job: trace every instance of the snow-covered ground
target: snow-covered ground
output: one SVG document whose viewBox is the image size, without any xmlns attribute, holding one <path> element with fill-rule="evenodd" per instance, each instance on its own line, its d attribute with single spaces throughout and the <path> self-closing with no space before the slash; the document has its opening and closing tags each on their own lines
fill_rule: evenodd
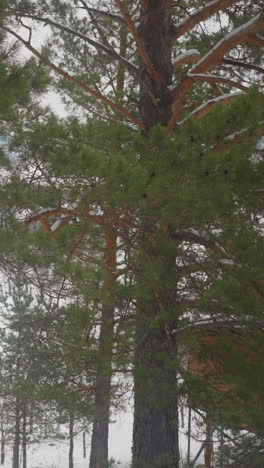
<svg viewBox="0 0 264 468">
<path fill-rule="evenodd" d="M 109 457 L 115 459 L 118 463 L 115 468 L 128 468 L 131 457 L 132 433 L 132 423 L 133 419 L 131 410 L 116 416 L 114 422 L 110 425 L 109 446 Z M 28 447 L 28 468 L 68 468 L 68 442 L 66 439 L 64 442 L 52 443 L 54 442 L 39 444 L 34 446 Z M 74 468 L 89 468 L 90 437 L 87 437 L 87 455 L 85 459 L 83 457 L 83 443 L 82 434 L 75 437 L 74 446 Z M 181 455 L 186 454 L 187 443 L 187 439 L 184 433 L 187 427 L 183 427 L 183 421 L 181 421 L 181 433 L 180 437 Z M 10 446 L 6 451 L 6 458 L 4 468 L 12 468 L 12 451 Z M 192 449 L 191 451 L 193 456 L 197 453 L 200 447 L 200 443 L 192 442 Z M 203 457 L 202 454 L 198 459 L 202 463 Z M 184 426 L 186 426 L 187 421 L 185 416 Z"/>
<path fill-rule="evenodd" d="M 110 451 L 109 456 L 120 462 L 119 468 L 127 468 L 129 463 L 131 450 L 132 424 L 132 415 L 131 411 L 126 413 L 122 413 L 115 417 L 115 422 L 110 425 L 109 450 Z M 68 442 L 66 439 L 64 442 L 52 443 L 54 442 L 39 444 L 34 446 L 28 447 L 28 468 L 68 468 Z M 90 441 L 88 436 L 87 438 L 87 456 L 85 460 L 83 457 L 83 443 L 82 434 L 75 437 L 74 446 L 74 468 L 88 468 L 89 463 Z M 12 451 L 10 446 L 6 451 L 6 458 L 4 468 L 12 468 Z"/>
</svg>

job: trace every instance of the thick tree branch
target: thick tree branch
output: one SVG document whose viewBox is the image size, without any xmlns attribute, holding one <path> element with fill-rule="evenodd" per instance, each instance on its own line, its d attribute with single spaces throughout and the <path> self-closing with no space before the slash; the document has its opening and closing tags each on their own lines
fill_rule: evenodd
<svg viewBox="0 0 264 468">
<path fill-rule="evenodd" d="M 205 6 L 199 8 L 190 14 L 190 16 L 182 20 L 182 21 L 175 25 L 176 30 L 175 35 L 175 40 L 197 25 L 199 22 L 204 21 L 214 14 L 218 12 L 218 11 L 222 11 L 226 9 L 234 4 L 239 2 L 241 0 L 214 0 L 210 2 Z"/>
<path fill-rule="evenodd" d="M 193 75 L 204 73 L 219 64 L 224 60 L 224 55 L 237 45 L 244 42 L 247 42 L 252 34 L 264 29 L 264 16 L 261 12 L 248 22 L 230 32 L 230 33 L 221 40 L 203 57 L 192 67 L 189 73 L 172 92 L 173 112 L 170 120 L 168 124 L 168 129 L 172 130 L 175 126 L 179 118 L 186 99 L 186 94 L 195 82 L 195 79 Z"/>
<path fill-rule="evenodd" d="M 197 108 L 188 115 L 183 121 L 179 122 L 179 125 L 183 124 L 192 117 L 194 120 L 198 120 L 210 112 L 216 105 L 221 104 L 225 104 L 225 105 L 230 103 L 236 98 L 242 94 L 241 92 L 236 92 L 238 93 L 226 94 L 218 97 L 214 99 L 208 101 Z"/>
<path fill-rule="evenodd" d="M 211 83 L 220 83 L 233 87 L 237 88 L 243 91 L 247 91 L 248 89 L 247 87 L 233 80 L 223 77 L 215 75 L 199 74 L 193 74 L 191 73 L 187 75 L 193 78 L 195 82 L 199 81 Z"/>
<path fill-rule="evenodd" d="M 145 128 L 143 124 L 124 108 L 117 104 L 116 104 L 105 96 L 91 88 L 77 78 L 73 76 L 66 72 L 62 69 L 51 62 L 45 57 L 42 56 L 41 53 L 14 31 L 13 31 L 8 28 L 3 26 L 2 29 L 9 33 L 15 37 L 24 44 L 27 49 L 29 50 L 51 69 L 64 78 L 69 81 L 73 82 L 77 86 L 82 89 L 89 94 L 93 96 L 97 99 L 104 103 L 111 108 L 125 116 L 127 119 L 145 132 Z"/>
<path fill-rule="evenodd" d="M 235 47 L 237 45 L 246 42 L 251 38 L 252 32 L 256 32 L 264 30 L 264 14 L 258 14 L 252 19 L 246 23 L 232 31 L 220 41 L 200 60 L 191 68 L 191 73 L 202 73 L 207 71 L 213 67 L 221 63 L 225 54 Z"/>
<path fill-rule="evenodd" d="M 138 51 L 142 59 L 145 64 L 147 70 L 150 77 L 154 79 L 155 81 L 159 81 L 160 79 L 159 75 L 156 70 L 144 46 L 142 42 L 139 34 L 134 22 L 131 18 L 123 4 L 120 0 L 115 0 L 115 2 L 123 16 L 127 24 L 128 28 L 129 28 L 137 46 Z"/>
</svg>

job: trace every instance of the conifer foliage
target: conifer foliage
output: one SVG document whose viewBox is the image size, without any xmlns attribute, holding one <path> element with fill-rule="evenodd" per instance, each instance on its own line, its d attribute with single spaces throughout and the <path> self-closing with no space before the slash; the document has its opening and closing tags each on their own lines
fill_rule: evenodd
<svg viewBox="0 0 264 468">
<path fill-rule="evenodd" d="M 263 431 L 262 417 L 258 410 L 263 383 L 255 378 L 264 365 L 259 346 L 263 341 L 263 144 L 263 87 L 261 79 L 264 38 L 263 3 L 234 0 L 175 2 L 171 0 L 113 1 L 105 3 L 79 1 L 11 2 L 7 9 L 9 24 L 2 24 L 2 30 L 21 43 L 53 73 L 56 88 L 70 108 L 81 113 L 81 119 L 71 118 L 66 123 L 49 116 L 29 124 L 26 132 L 16 133 L 13 144 L 20 156 L 20 172 L 11 170 L 9 181 L 3 183 L 3 201 L 11 200 L 20 210 L 20 220 L 29 225 L 40 223 L 46 233 L 30 235 L 30 249 L 25 248 L 27 233 L 23 240 L 25 256 L 33 263 L 41 259 L 41 249 L 46 249 L 57 276 L 66 269 L 73 286 L 84 292 L 86 283 L 93 301 L 95 278 L 99 276 L 101 329 L 95 399 L 98 403 L 90 467 L 107 467 L 107 444 L 110 395 L 111 363 L 119 344 L 114 334 L 119 325 L 120 312 L 127 303 L 135 331 L 127 340 L 133 349 L 135 403 L 133 439 L 133 467 L 177 468 L 179 464 L 178 406 L 188 394 L 188 403 L 205 409 L 215 422 Z M 34 25 L 50 27 L 53 34 L 54 50 L 40 50 L 34 35 Z M 196 366 L 185 367 L 181 355 L 195 356 Z M 91 252 L 94 238 L 98 239 L 96 252 Z M 10 180 L 16 181 L 16 190 L 10 191 Z M 33 256 L 32 241 L 36 244 L 42 239 Z M 26 22 L 24 33 L 17 29 Z"/>
</svg>

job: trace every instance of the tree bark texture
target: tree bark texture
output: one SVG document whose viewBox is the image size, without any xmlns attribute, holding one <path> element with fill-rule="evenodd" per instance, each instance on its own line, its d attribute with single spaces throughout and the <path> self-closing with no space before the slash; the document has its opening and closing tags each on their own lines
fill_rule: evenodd
<svg viewBox="0 0 264 468">
<path fill-rule="evenodd" d="M 160 239 L 154 238 L 148 233 L 144 235 L 141 255 L 142 259 L 139 263 L 140 289 L 145 290 L 143 298 L 138 300 L 136 323 L 136 342 L 134 376 L 135 402 L 133 436 L 133 468 L 177 468 L 179 460 L 178 427 L 177 380 L 177 349 L 175 335 L 171 333 L 177 325 L 175 262 L 174 252 L 166 253 L 164 247 L 168 241 L 170 235 L 168 231 L 160 233 Z M 149 271 L 158 272 L 152 281 Z M 155 232 L 156 224 L 151 231 Z"/>
<path fill-rule="evenodd" d="M 160 285 L 156 284 L 145 299 L 139 301 L 138 306 L 136 324 L 136 337 L 135 370 L 134 374 L 135 382 L 135 398 L 132 461 L 133 468 L 179 468 L 178 416 L 176 370 L 176 343 L 169 343 L 169 337 L 171 325 L 163 314 L 163 309 L 176 307 L 174 293 L 168 290 L 158 298 L 156 294 Z M 166 125 L 169 121 L 172 113 L 169 87 L 172 82 L 172 53 L 174 29 L 171 17 L 172 0 L 147 0 L 142 2 L 141 21 L 138 31 L 140 36 L 142 47 L 146 51 L 155 71 L 154 74 L 142 55 L 141 60 L 141 75 L 147 83 L 151 94 L 147 92 L 145 86 L 140 87 L 140 109 L 141 119 L 148 133 L 156 124 Z M 155 249 L 149 252 L 149 240 L 147 235 L 142 250 L 149 253 L 155 261 L 160 254 Z M 175 265 L 175 260 L 171 258 L 164 258 L 164 271 L 168 273 Z M 162 283 L 166 286 L 166 277 L 162 277 Z M 140 278 L 139 282 L 144 283 L 144 279 Z"/>
<path fill-rule="evenodd" d="M 105 302 L 102 306 L 101 326 L 100 331 L 98 355 L 98 362 L 96 380 L 95 405 L 95 415 L 93 425 L 90 460 L 90 468 L 107 468 L 108 464 L 108 445 L 109 423 L 110 402 L 112 353 L 113 349 L 114 323 L 114 304 Z M 105 241 L 105 253 L 104 257 L 106 270 L 106 275 L 105 284 L 109 299 L 115 282 L 114 276 L 114 272 L 116 264 L 116 236 L 110 225 L 106 228 Z"/>
<path fill-rule="evenodd" d="M 142 304 L 145 309 L 139 309 L 137 313 L 136 350 L 134 380 L 135 402 L 134 415 L 133 442 L 133 468 L 173 468 L 178 467 L 179 455 L 178 432 L 178 415 L 176 369 L 176 344 L 170 342 L 166 334 L 166 324 L 158 318 L 159 305 L 153 301 L 149 310 L 149 317 L 146 317 L 146 301 Z"/>
<path fill-rule="evenodd" d="M 140 63 L 142 79 L 146 82 L 148 88 L 152 95 L 146 91 L 146 86 L 140 86 L 140 110 L 141 120 L 148 132 L 155 124 L 167 125 L 171 115 L 171 99 L 168 88 L 172 82 L 172 49 L 174 41 L 174 28 L 171 16 L 172 0 L 148 0 L 142 2 L 141 21 L 138 30 L 142 45 L 152 63 L 155 74 L 148 70 L 142 58 Z"/>
</svg>

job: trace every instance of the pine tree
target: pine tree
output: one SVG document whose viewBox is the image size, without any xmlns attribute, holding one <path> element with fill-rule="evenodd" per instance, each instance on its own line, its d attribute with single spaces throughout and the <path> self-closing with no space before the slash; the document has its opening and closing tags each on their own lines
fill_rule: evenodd
<svg viewBox="0 0 264 468">
<path fill-rule="evenodd" d="M 132 219 L 142 234 L 138 236 L 136 248 L 140 253 L 135 266 L 137 308 L 135 358 L 135 410 L 133 458 L 134 466 L 178 466 L 178 450 L 177 397 L 181 389 L 175 378 L 175 370 L 180 371 L 177 356 L 179 330 L 205 317 L 220 322 L 227 317 L 245 323 L 246 341 L 250 340 L 250 325 L 254 331 L 261 316 L 262 273 L 261 264 L 256 255 L 262 242 L 262 233 L 256 227 L 261 211 L 261 193 L 262 161 L 252 162 L 257 135 L 262 133 L 262 94 L 249 90 L 243 74 L 244 69 L 262 72 L 259 46 L 263 44 L 263 17 L 259 3 L 249 7 L 241 1 L 192 2 L 191 7 L 174 5 L 171 1 L 141 2 L 140 16 L 128 3 L 116 0 L 109 10 L 99 11 L 80 2 L 87 12 L 95 15 L 91 31 L 96 26 L 101 42 L 88 36 L 89 26 L 76 17 L 77 5 L 51 4 L 17 5 L 16 14 L 51 25 L 65 34 L 64 49 L 67 53 L 67 33 L 74 38 L 75 43 L 68 41 L 75 52 L 64 61 L 66 70 L 50 58 L 43 57 L 43 61 L 67 82 L 75 85 L 78 92 L 70 89 L 74 99 L 79 94 L 78 102 L 85 96 L 92 96 L 91 105 L 95 105 L 95 98 L 100 104 L 98 109 L 102 117 L 113 120 L 120 114 L 125 124 L 137 126 L 147 139 L 131 137 L 133 151 L 138 155 L 130 179 L 115 173 L 118 205 L 136 203 L 136 209 L 128 211 L 127 224 Z M 96 77 L 77 68 L 76 43 L 81 40 L 92 46 L 123 65 L 133 78 L 126 81 L 129 89 L 134 78 L 138 84 L 133 87 L 139 110 L 118 103 L 107 85 L 105 89 L 104 75 Z M 124 61 L 109 42 L 105 42 L 107 27 L 110 21 L 127 26 L 132 44 L 131 51 L 137 50 L 135 63 Z M 37 56 L 42 57 L 34 46 L 10 28 L 5 28 Z M 211 33 L 208 23 L 211 17 L 219 27 Z M 90 54 L 88 71 L 96 62 L 97 54 Z M 118 151 L 129 160 L 130 153 L 127 147 Z M 103 65 L 107 71 L 111 70 L 111 62 L 106 59 Z M 198 27 L 205 24 L 205 34 L 200 35 Z M 249 80 L 250 84 L 258 81 L 254 72 Z M 242 77 L 233 71 L 236 66 L 242 70 Z M 103 179 L 113 182 L 106 172 Z M 221 18 L 226 20 L 226 26 L 222 27 Z M 242 48 L 241 61 L 237 46 Z M 121 196 L 125 186 L 126 200 Z M 136 189 L 129 186 L 133 179 Z M 167 131 L 159 129 L 159 125 L 164 126 Z"/>
</svg>

